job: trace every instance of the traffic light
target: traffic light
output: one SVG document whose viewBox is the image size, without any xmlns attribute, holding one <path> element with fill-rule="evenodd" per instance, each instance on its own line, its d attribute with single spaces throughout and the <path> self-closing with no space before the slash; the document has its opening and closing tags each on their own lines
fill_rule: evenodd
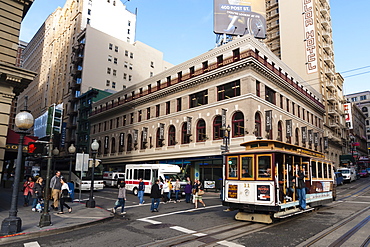
<svg viewBox="0 0 370 247">
<path fill-rule="evenodd" d="M 37 142 L 29 142 L 28 145 L 28 154 L 34 155 L 37 156 L 45 156 L 46 154 L 46 145 L 45 143 Z"/>
</svg>

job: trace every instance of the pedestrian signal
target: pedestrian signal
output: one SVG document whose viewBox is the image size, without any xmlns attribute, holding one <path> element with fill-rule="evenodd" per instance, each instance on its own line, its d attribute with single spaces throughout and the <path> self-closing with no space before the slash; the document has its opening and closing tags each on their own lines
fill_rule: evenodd
<svg viewBox="0 0 370 247">
<path fill-rule="evenodd" d="M 46 150 L 45 145 L 44 143 L 36 142 L 32 142 L 28 143 L 28 152 L 29 154 L 38 155 L 46 155 Z"/>
</svg>

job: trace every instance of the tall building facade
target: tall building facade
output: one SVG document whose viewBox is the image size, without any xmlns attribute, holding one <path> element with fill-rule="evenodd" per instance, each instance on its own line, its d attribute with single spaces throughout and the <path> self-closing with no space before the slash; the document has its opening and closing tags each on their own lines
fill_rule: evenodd
<svg viewBox="0 0 370 247">
<path fill-rule="evenodd" d="M 329 0 L 304 0 L 290 1 L 266 0 L 267 36 L 265 41 L 267 45 L 278 57 L 298 74 L 317 91 L 322 95 L 326 113 L 324 117 L 324 137 L 328 139 L 328 149 L 326 153 L 326 157 L 332 160 L 335 164 L 339 164 L 339 156 L 343 153 L 346 140 L 346 136 L 343 104 L 346 102 L 343 94 L 343 84 L 344 80 L 340 74 L 336 72 L 335 68 L 333 42 Z"/>
<path fill-rule="evenodd" d="M 323 116 L 326 110 L 321 102 L 321 95 L 316 91 L 278 58 L 263 44 L 250 35 L 233 39 L 234 40 L 152 77 L 109 96 L 93 104 L 93 110 L 90 117 L 91 127 L 91 137 L 101 143 L 98 155 L 107 169 L 123 170 L 126 163 L 169 163 L 181 165 L 184 171 L 193 178 L 216 181 L 216 188 L 221 187 L 222 169 L 223 162 L 220 148 L 223 144 L 224 132 L 222 127 L 230 126 L 230 152 L 243 151 L 241 143 L 257 139 L 273 139 L 324 152 L 323 139 Z"/>
<path fill-rule="evenodd" d="M 9 125 L 9 117 L 11 112 L 12 100 L 23 91 L 26 86 L 32 81 L 35 76 L 34 72 L 17 67 L 17 52 L 19 40 L 19 34 L 21 23 L 33 2 L 33 0 L 10 0 L 6 1 L 0 1 L 0 180 L 2 179 L 4 168 L 4 154 L 5 156 L 7 134 Z"/>
<path fill-rule="evenodd" d="M 357 105 L 357 106 L 364 115 L 365 117 L 365 133 L 363 137 L 361 134 L 361 137 L 366 139 L 367 145 L 367 151 L 369 155 L 370 153 L 370 103 L 370 91 L 362 91 L 364 92 L 360 92 L 346 95 L 347 100 L 352 103 Z"/>
<path fill-rule="evenodd" d="M 62 147 L 69 147 L 68 143 L 74 143 L 76 139 L 76 134 L 79 102 L 78 97 L 92 88 L 103 90 L 119 90 L 131 83 L 150 76 L 149 71 L 140 69 L 146 54 L 155 50 L 135 41 L 136 14 L 127 10 L 125 5 L 121 1 L 91 0 L 67 0 L 63 8 L 58 8 L 49 16 L 29 43 L 24 52 L 23 63 L 24 67 L 38 72 L 38 76 L 20 96 L 17 107 L 22 107 L 22 98 L 26 95 L 35 100 L 29 103 L 29 107 L 37 117 L 43 114 L 53 103 L 57 104 L 64 103 L 64 118 L 62 122 L 66 122 L 66 143 L 62 143 Z M 164 70 L 163 53 L 156 51 L 157 58 L 148 58 L 156 62 L 157 67 L 151 70 L 154 74 Z M 122 72 L 126 60 L 129 64 L 126 81 Z M 137 51 L 139 46 L 145 47 L 144 51 Z M 129 57 L 124 55 L 129 50 Z"/>
</svg>

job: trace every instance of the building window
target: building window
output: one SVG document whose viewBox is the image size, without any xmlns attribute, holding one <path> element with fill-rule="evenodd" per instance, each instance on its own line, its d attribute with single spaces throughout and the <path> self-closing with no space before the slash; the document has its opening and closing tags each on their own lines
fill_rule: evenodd
<svg viewBox="0 0 370 247">
<path fill-rule="evenodd" d="M 116 128 L 120 127 L 119 126 L 119 117 L 117 117 L 116 120 Z"/>
<path fill-rule="evenodd" d="M 153 77 L 153 72 L 150 72 L 150 77 Z"/>
<path fill-rule="evenodd" d="M 132 70 L 133 69 L 133 65 L 130 63 L 129 65 L 129 69 Z"/>
<path fill-rule="evenodd" d="M 295 145 L 299 145 L 299 128 L 296 128 L 295 133 Z"/>
<path fill-rule="evenodd" d="M 181 142 L 182 144 L 186 144 L 190 143 L 190 137 L 187 133 L 187 124 L 185 121 L 182 126 L 181 133 Z"/>
<path fill-rule="evenodd" d="M 196 128 L 197 134 L 197 142 L 204 142 L 208 139 L 206 135 L 206 124 L 204 120 L 202 119 L 200 119 L 197 124 Z"/>
<path fill-rule="evenodd" d="M 111 68 L 107 68 L 107 74 L 111 74 Z"/>
<path fill-rule="evenodd" d="M 123 126 L 125 126 L 127 121 L 126 115 L 123 115 L 122 127 Z"/>
<path fill-rule="evenodd" d="M 276 92 L 270 88 L 266 86 L 265 89 L 265 100 L 273 104 L 276 104 L 276 100 L 275 96 Z"/>
<path fill-rule="evenodd" d="M 130 58 L 132 58 L 133 60 L 134 56 L 132 52 L 131 51 L 130 54 Z"/>
<path fill-rule="evenodd" d="M 299 119 L 301 115 L 300 110 L 300 106 L 297 106 L 297 112 Z"/>
<path fill-rule="evenodd" d="M 166 113 L 167 115 L 170 114 L 170 101 L 167 101 L 166 104 Z"/>
<path fill-rule="evenodd" d="M 221 55 L 217 57 L 217 65 L 219 66 L 223 64 L 223 55 Z"/>
<path fill-rule="evenodd" d="M 292 102 L 292 114 L 295 115 L 295 104 L 296 103 Z"/>
<path fill-rule="evenodd" d="M 360 101 L 368 99 L 367 98 L 367 96 L 365 95 L 361 96 L 360 97 Z"/>
<path fill-rule="evenodd" d="M 159 81 L 161 80 L 157 81 L 157 89 L 158 91 L 161 87 L 161 81 Z"/>
<path fill-rule="evenodd" d="M 362 109 L 362 112 L 368 112 L 368 108 L 366 107 L 362 107 L 361 111 Z"/>
<path fill-rule="evenodd" d="M 172 124 L 169 128 L 168 135 L 168 146 L 172 146 L 176 145 L 176 131 L 174 126 Z"/>
<path fill-rule="evenodd" d="M 151 84 L 149 84 L 148 87 L 148 93 L 151 93 L 152 89 L 151 91 Z"/>
<path fill-rule="evenodd" d="M 152 60 L 150 63 L 150 67 L 153 68 L 154 68 L 154 62 Z"/>
<path fill-rule="evenodd" d="M 128 56 L 128 52 L 129 51 L 125 50 L 125 56 L 129 57 Z"/>
<path fill-rule="evenodd" d="M 280 120 L 278 123 L 278 133 L 277 140 L 279 141 L 283 141 L 282 136 L 283 138 L 283 134 L 282 123 Z"/>
<path fill-rule="evenodd" d="M 213 139 L 216 140 L 221 139 L 223 138 L 223 134 L 221 129 L 222 127 L 222 117 L 220 116 L 216 116 L 213 122 Z"/>
<path fill-rule="evenodd" d="M 111 153 L 116 153 L 116 142 L 114 137 L 112 137 L 111 144 Z"/>
<path fill-rule="evenodd" d="M 166 79 L 167 83 L 167 87 L 171 85 L 171 76 L 168 76 Z"/>
<path fill-rule="evenodd" d="M 118 63 L 118 59 L 116 58 L 114 58 L 114 64 L 117 64 Z"/>
<path fill-rule="evenodd" d="M 208 104 L 208 90 L 205 90 L 191 95 L 189 96 L 190 104 L 190 108 L 195 108 L 193 107 L 201 106 L 207 104 Z"/>
<path fill-rule="evenodd" d="M 149 120 L 151 116 L 151 109 L 149 106 L 147 109 L 147 120 Z"/>
<path fill-rule="evenodd" d="M 156 105 L 156 117 L 159 117 L 160 115 L 160 105 L 158 105 L 160 104 Z"/>
<path fill-rule="evenodd" d="M 177 98 L 176 102 L 177 100 L 177 112 L 181 111 L 182 109 L 182 98 Z"/>
<path fill-rule="evenodd" d="M 90 18 L 87 18 L 87 24 L 90 24 Z"/>
<path fill-rule="evenodd" d="M 118 52 L 119 50 L 118 46 L 115 46 L 115 52 Z"/>
<path fill-rule="evenodd" d="M 240 80 L 236 80 L 236 81 L 231 82 L 217 87 L 218 97 L 218 101 L 231 98 L 233 97 L 240 96 Z"/>
<path fill-rule="evenodd" d="M 286 99 L 286 111 L 288 112 L 290 111 L 289 107 L 290 109 L 289 104 L 289 99 Z"/>
<path fill-rule="evenodd" d="M 130 124 L 133 124 L 134 122 L 134 113 L 130 113 Z"/>
<path fill-rule="evenodd" d="M 132 140 L 132 136 L 133 135 L 129 134 L 127 136 L 127 151 L 132 151 L 132 148 L 133 144 L 132 146 L 133 142 Z"/>
<path fill-rule="evenodd" d="M 106 85 L 107 87 L 110 86 L 110 80 L 106 80 Z"/>
<path fill-rule="evenodd" d="M 91 15 L 91 9 L 88 9 L 88 15 Z"/>
<path fill-rule="evenodd" d="M 261 90 L 260 92 L 261 83 L 258 81 L 256 81 L 256 94 L 259 98 L 261 95 Z"/>
<path fill-rule="evenodd" d="M 357 101 L 357 97 L 355 97 L 351 98 L 352 103 L 353 102 L 356 102 Z"/>
<path fill-rule="evenodd" d="M 108 55 L 108 61 L 111 62 L 112 60 L 112 56 L 110 55 Z"/>
<path fill-rule="evenodd" d="M 208 69 L 208 61 L 206 61 L 202 63 L 202 69 L 204 70 Z"/>
<path fill-rule="evenodd" d="M 157 147 L 162 147 L 163 145 L 163 139 L 161 139 L 161 135 L 160 133 L 161 129 L 159 128 L 157 128 L 156 139 L 156 147 L 159 148 Z"/>
<path fill-rule="evenodd" d="M 109 43 L 109 50 L 112 50 L 113 48 L 113 44 Z"/>
<path fill-rule="evenodd" d="M 124 73 L 123 78 L 125 81 L 127 79 L 127 75 L 128 74 Z"/>
<path fill-rule="evenodd" d="M 124 68 L 128 68 L 128 62 L 125 61 L 124 64 Z"/>
<path fill-rule="evenodd" d="M 112 82 L 112 88 L 116 88 L 116 82 Z"/>
<path fill-rule="evenodd" d="M 235 112 L 232 118 L 232 137 L 235 137 L 244 136 L 244 116 L 242 112 Z"/>
<path fill-rule="evenodd" d="M 127 34 L 130 34 L 130 29 L 127 29 Z"/>
<path fill-rule="evenodd" d="M 283 109 L 283 97 L 284 96 L 280 95 L 280 108 Z"/>
<path fill-rule="evenodd" d="M 261 117 L 259 113 L 257 112 L 255 115 L 255 131 L 254 133 L 256 137 L 261 137 L 262 135 L 262 128 Z"/>
<path fill-rule="evenodd" d="M 117 73 L 115 72 L 117 72 L 114 68 L 113 71 L 113 76 L 116 76 Z"/>
<path fill-rule="evenodd" d="M 139 110 L 138 113 L 138 122 L 141 122 L 142 120 L 142 110 Z"/>
<path fill-rule="evenodd" d="M 127 80 L 131 81 L 132 79 L 132 75 L 129 75 L 129 79 Z"/>
</svg>

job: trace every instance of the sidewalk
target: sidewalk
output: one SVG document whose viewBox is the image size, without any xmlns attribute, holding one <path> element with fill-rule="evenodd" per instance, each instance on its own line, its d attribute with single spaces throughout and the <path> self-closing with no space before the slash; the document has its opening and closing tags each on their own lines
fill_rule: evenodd
<svg viewBox="0 0 370 247">
<path fill-rule="evenodd" d="M 92 208 L 86 208 L 85 203 L 83 202 L 68 202 L 67 204 L 72 207 L 72 213 L 68 214 L 68 209 L 64 210 L 64 214 L 57 214 L 58 211 L 51 210 L 49 213 L 51 217 L 51 221 L 52 225 L 41 228 L 38 225 L 40 220 L 41 214 L 31 210 L 32 206 L 23 207 L 23 197 L 22 192 L 19 192 L 18 201 L 18 217 L 20 217 L 22 221 L 22 231 L 16 234 L 4 236 L 0 236 L 0 245 L 14 241 L 48 235 L 55 234 L 60 232 L 67 231 L 95 223 L 112 219 L 113 217 L 109 211 L 98 207 Z M 0 220 L 2 221 L 9 216 L 11 200 L 12 189 L 8 188 L 0 188 Z"/>
</svg>

